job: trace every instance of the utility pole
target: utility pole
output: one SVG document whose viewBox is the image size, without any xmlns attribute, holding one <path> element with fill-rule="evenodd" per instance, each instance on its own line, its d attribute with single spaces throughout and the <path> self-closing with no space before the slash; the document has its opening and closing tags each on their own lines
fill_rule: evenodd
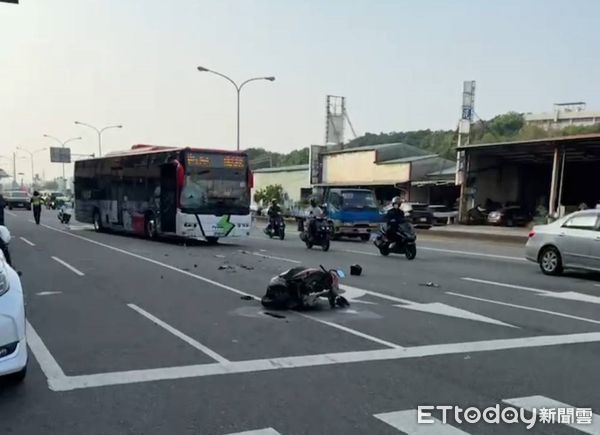
<svg viewBox="0 0 600 435">
<path fill-rule="evenodd" d="M 17 186 L 17 181 L 16 176 L 17 178 L 16 165 L 16 152 L 13 152 L 13 188 L 16 188 Z"/>
</svg>

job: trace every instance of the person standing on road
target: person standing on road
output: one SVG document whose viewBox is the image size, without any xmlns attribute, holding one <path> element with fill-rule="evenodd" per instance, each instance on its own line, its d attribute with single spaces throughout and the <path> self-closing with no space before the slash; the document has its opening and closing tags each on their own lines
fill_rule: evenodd
<svg viewBox="0 0 600 435">
<path fill-rule="evenodd" d="M 34 218 L 37 225 L 41 224 L 40 223 L 41 214 L 42 200 L 40 195 L 38 191 L 34 191 L 31 201 L 33 212 Z"/>
<path fill-rule="evenodd" d="M 0 194 L 0 225 L 4 225 L 4 208 L 6 207 L 6 203 L 2 194 Z"/>
</svg>

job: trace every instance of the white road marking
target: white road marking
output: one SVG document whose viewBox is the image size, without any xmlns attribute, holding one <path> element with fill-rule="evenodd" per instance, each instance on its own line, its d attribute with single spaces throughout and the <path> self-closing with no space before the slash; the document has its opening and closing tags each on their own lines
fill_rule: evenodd
<svg viewBox="0 0 600 435">
<path fill-rule="evenodd" d="M 11 216 L 16 217 L 17 217 L 17 214 L 16 214 L 12 212 L 7 210 L 7 211 L 4 212 Z"/>
<path fill-rule="evenodd" d="M 600 284 L 594 284 L 594 286 L 599 287 L 600 287 Z"/>
<path fill-rule="evenodd" d="M 53 383 L 53 390 L 61 391 L 146 382 L 230 374 L 234 374 L 341 364 L 426 357 L 444 355 L 539 347 L 596 342 L 600 342 L 600 332 L 574 334 L 527 337 L 459 343 L 418 346 L 399 349 L 386 349 L 298 356 L 240 361 L 234 361 L 227 364 L 216 363 L 144 370 L 137 370 L 67 377 Z"/>
<path fill-rule="evenodd" d="M 347 327 L 331 322 L 320 319 L 314 316 L 301 313 L 297 313 L 304 317 L 311 319 L 315 321 L 335 328 L 346 332 L 365 339 L 378 343 L 388 347 L 397 349 L 401 349 L 403 347 L 394 343 L 380 339 L 376 337 L 369 335 Z"/>
<path fill-rule="evenodd" d="M 507 399 L 503 400 L 503 402 L 526 410 L 531 412 L 533 408 L 537 408 L 538 414 L 540 408 L 545 408 L 549 409 L 556 408 L 576 408 L 576 407 L 542 396 L 532 396 Z M 600 415 L 592 414 L 592 424 L 576 424 L 576 418 L 574 423 L 563 423 L 565 425 L 587 434 L 598 435 L 600 434 Z"/>
<path fill-rule="evenodd" d="M 567 292 L 560 292 L 541 289 L 517 285 L 485 280 L 473 278 L 464 277 L 463 280 L 480 283 L 497 286 L 534 292 L 542 296 L 570 300 L 600 304 L 600 297 L 571 291 Z"/>
<path fill-rule="evenodd" d="M 134 304 L 128 304 L 126 305 L 151 321 L 187 343 L 204 353 L 218 362 L 222 364 L 226 364 L 230 362 L 228 360 L 197 341 L 158 318 Z"/>
<path fill-rule="evenodd" d="M 38 362 L 42 371 L 45 375 L 47 379 L 49 388 L 56 391 L 58 389 L 64 384 L 66 377 L 63 371 L 49 351 L 40 337 L 30 323 L 26 320 L 26 333 L 28 346 Z"/>
<path fill-rule="evenodd" d="M 241 432 L 226 434 L 229 435 L 281 435 L 279 432 L 271 428 L 267 428 L 263 429 L 260 429 Z"/>
<path fill-rule="evenodd" d="M 110 249 L 163 267 L 186 275 L 240 295 L 249 296 L 255 300 L 260 301 L 260 298 L 251 294 L 212 280 L 161 262 L 141 255 L 90 239 L 45 225 L 42 226 L 52 230 Z M 311 316 L 304 316 L 311 319 L 335 328 L 366 338 L 379 343 L 384 343 L 391 347 L 399 347 L 399 346 L 379 339 L 343 326 L 330 322 L 320 320 Z"/>
<path fill-rule="evenodd" d="M 372 252 L 363 251 L 355 250 L 343 250 L 343 252 L 353 253 L 366 255 L 373 256 L 380 256 L 382 255 Z"/>
<path fill-rule="evenodd" d="M 514 261 L 528 261 L 524 258 L 511 256 L 500 255 L 496 254 L 490 254 L 478 252 L 471 252 L 467 251 L 453 250 L 438 248 L 422 246 L 418 245 L 418 250 L 422 250 L 436 252 L 451 254 L 455 254 L 459 255 L 480 257 L 485 258 L 489 258 Z M 364 251 L 358 250 L 352 250 L 348 249 L 343 252 L 353 253 L 372 256 L 381 256 L 380 254 L 373 252 Z"/>
<path fill-rule="evenodd" d="M 77 269 L 58 257 L 52 256 L 51 258 L 57 262 L 61 264 L 79 276 L 84 276 L 85 274 Z"/>
<path fill-rule="evenodd" d="M 36 223 L 35 220 L 31 219 L 29 219 L 28 222 L 35 224 Z"/>
<path fill-rule="evenodd" d="M 35 246 L 35 243 L 34 243 L 23 237 L 20 237 L 21 240 L 27 244 L 31 246 Z"/>
<path fill-rule="evenodd" d="M 433 303 L 414 303 L 407 305 L 394 305 L 397 307 L 412 310 L 435 314 L 452 317 L 465 319 L 514 328 L 518 328 L 518 327 L 498 320 L 481 315 L 463 309 L 457 308 L 443 303 L 435 302 Z"/>
<path fill-rule="evenodd" d="M 264 258 L 288 262 L 296 264 L 301 264 L 302 262 L 297 260 L 281 257 L 273 256 L 261 253 L 262 252 L 248 252 L 252 255 Z M 239 252 L 243 253 L 249 251 L 245 251 L 241 250 Z"/>
<path fill-rule="evenodd" d="M 516 308 L 548 314 L 556 316 L 568 318 L 585 322 L 597 324 L 600 324 L 600 321 L 596 320 L 567 314 L 558 312 L 514 304 L 493 300 L 466 295 L 452 292 L 446 292 L 446 294 L 459 297 L 481 301 Z"/>
<path fill-rule="evenodd" d="M 469 435 L 468 433 L 454 427 L 449 424 L 445 424 L 441 421 L 433 417 L 426 417 L 434 422 L 430 424 L 419 424 L 417 419 L 418 415 L 417 410 L 404 410 L 392 412 L 376 414 L 373 416 L 408 435 L 428 435 L 432 433 L 443 435 Z"/>
<path fill-rule="evenodd" d="M 39 292 L 35 294 L 38 296 L 45 296 L 61 294 L 63 293 L 60 291 L 42 291 L 44 292 Z"/>
<path fill-rule="evenodd" d="M 504 255 L 492 254 L 477 252 L 463 251 L 457 250 L 453 250 L 438 248 L 419 246 L 418 245 L 418 249 L 444 253 L 463 255 L 468 256 L 472 256 L 486 258 L 490 258 L 507 260 L 516 261 L 528 261 L 524 258 L 520 257 L 508 256 Z"/>
</svg>

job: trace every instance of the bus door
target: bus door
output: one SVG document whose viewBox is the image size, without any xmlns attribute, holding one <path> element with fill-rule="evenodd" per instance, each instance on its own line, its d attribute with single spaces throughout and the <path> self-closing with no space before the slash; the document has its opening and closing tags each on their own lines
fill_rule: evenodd
<svg viewBox="0 0 600 435">
<path fill-rule="evenodd" d="M 160 212 L 160 227 L 162 232 L 176 232 L 177 187 L 176 178 L 176 166 L 173 164 L 166 164 L 161 166 Z"/>
</svg>

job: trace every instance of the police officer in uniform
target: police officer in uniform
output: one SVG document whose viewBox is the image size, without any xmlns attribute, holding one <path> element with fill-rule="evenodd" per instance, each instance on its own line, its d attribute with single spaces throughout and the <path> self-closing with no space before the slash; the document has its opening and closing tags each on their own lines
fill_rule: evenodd
<svg viewBox="0 0 600 435">
<path fill-rule="evenodd" d="M 42 203 L 42 199 L 38 191 L 34 191 L 33 196 L 31 200 L 31 203 L 36 224 L 39 225 L 40 223 L 41 213 Z"/>
</svg>

